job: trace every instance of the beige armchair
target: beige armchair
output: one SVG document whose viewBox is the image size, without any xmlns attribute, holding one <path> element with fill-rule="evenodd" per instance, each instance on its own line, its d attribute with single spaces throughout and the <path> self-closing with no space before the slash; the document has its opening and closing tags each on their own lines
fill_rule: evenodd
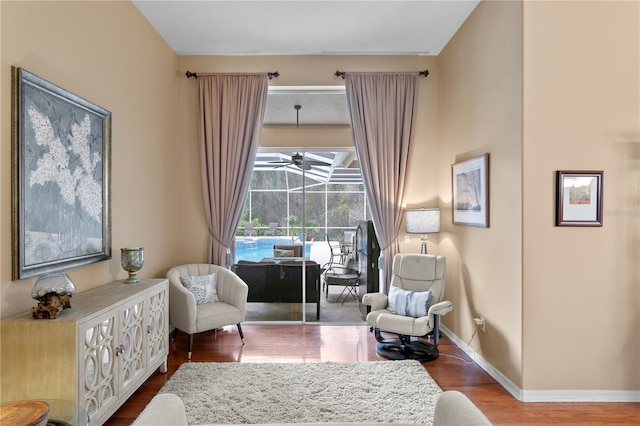
<svg viewBox="0 0 640 426">
<path fill-rule="evenodd" d="M 193 343 L 193 334 L 216 329 L 224 326 L 236 324 L 243 345 L 244 343 L 241 323 L 245 317 L 248 289 L 247 284 L 234 273 L 221 266 L 210 264 L 188 264 L 171 268 L 166 275 L 170 282 L 169 291 L 169 302 L 170 322 L 179 330 L 189 335 L 188 352 L 188 359 L 191 359 Z M 218 301 L 210 303 L 196 304 L 196 299 L 192 293 L 184 287 L 181 277 L 214 274 L 216 275 L 216 285 Z"/>
<path fill-rule="evenodd" d="M 382 293 L 366 293 L 363 298 L 363 303 L 372 307 L 365 320 L 371 325 L 377 339 L 376 351 L 379 355 L 391 359 L 415 359 L 422 362 L 433 360 L 439 356 L 438 347 L 440 332 L 439 328 L 440 316 L 453 310 L 453 303 L 449 301 L 442 301 L 445 289 L 446 257 L 422 254 L 399 254 L 394 257 L 390 287 L 388 296 Z M 382 338 L 382 332 L 397 334 L 397 338 Z M 425 341 L 427 335 L 433 339 L 433 343 Z"/>
</svg>

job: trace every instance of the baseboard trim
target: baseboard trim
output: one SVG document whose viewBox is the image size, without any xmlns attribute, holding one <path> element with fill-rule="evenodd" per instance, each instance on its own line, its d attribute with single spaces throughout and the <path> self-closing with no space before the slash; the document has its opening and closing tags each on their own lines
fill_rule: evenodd
<svg viewBox="0 0 640 426">
<path fill-rule="evenodd" d="M 640 402 L 640 391 L 627 391 L 591 390 L 587 391 L 581 390 L 543 390 L 529 391 L 521 389 L 457 336 L 450 330 L 441 324 L 440 327 L 442 332 L 477 364 L 491 376 L 517 400 L 523 402 Z"/>
<path fill-rule="evenodd" d="M 440 327 L 442 332 L 455 344 L 492 377 L 515 398 L 520 401 L 523 401 L 523 391 L 519 388 L 510 380 L 469 346 L 450 330 L 441 324 Z"/>
<path fill-rule="evenodd" d="M 640 391 L 619 391 L 599 390 L 593 391 L 571 390 L 552 390 L 548 391 L 524 391 L 524 398 L 523 402 L 640 402 Z"/>
</svg>

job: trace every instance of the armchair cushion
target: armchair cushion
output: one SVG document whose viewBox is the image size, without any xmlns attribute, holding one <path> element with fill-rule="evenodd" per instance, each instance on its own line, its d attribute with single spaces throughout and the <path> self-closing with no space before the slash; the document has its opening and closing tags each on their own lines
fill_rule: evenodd
<svg viewBox="0 0 640 426">
<path fill-rule="evenodd" d="M 274 256 L 275 258 L 282 257 L 294 257 L 294 250 L 276 249 L 274 249 Z"/>
<path fill-rule="evenodd" d="M 406 290 L 392 286 L 389 291 L 388 300 L 388 305 L 387 309 L 397 315 L 408 316 L 416 318 L 426 316 L 428 312 L 431 295 L 431 291 L 430 290 L 419 292 Z"/>
<path fill-rule="evenodd" d="M 363 304 L 371 306 L 371 311 L 384 310 L 388 305 L 388 296 L 383 293 L 365 293 L 362 299 Z"/>
<path fill-rule="evenodd" d="M 287 245 L 277 244 L 274 247 L 274 257 L 302 257 L 303 255 L 302 249 L 302 245 L 298 244 L 291 244 Z"/>
<path fill-rule="evenodd" d="M 197 305 L 215 302 L 219 301 L 216 285 L 216 274 L 214 273 L 204 275 L 191 275 L 179 277 L 184 287 L 194 295 Z"/>
</svg>

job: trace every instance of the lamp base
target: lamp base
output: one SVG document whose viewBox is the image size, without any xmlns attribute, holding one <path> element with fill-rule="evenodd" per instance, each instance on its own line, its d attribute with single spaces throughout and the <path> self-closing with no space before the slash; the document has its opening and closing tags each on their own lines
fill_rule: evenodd
<svg viewBox="0 0 640 426">
<path fill-rule="evenodd" d="M 421 241 L 422 242 L 421 249 L 421 254 L 427 254 L 427 236 L 426 234 L 422 234 Z"/>
</svg>

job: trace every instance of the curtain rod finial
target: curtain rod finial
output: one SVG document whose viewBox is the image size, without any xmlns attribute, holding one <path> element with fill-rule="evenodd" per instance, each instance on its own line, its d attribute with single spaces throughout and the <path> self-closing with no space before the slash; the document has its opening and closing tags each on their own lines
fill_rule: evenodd
<svg viewBox="0 0 640 426">
<path fill-rule="evenodd" d="M 192 77 L 197 78 L 197 73 L 194 73 L 187 70 L 185 74 L 187 78 L 191 78 Z"/>
<path fill-rule="evenodd" d="M 268 72 L 268 77 L 271 81 L 272 78 L 278 78 L 280 75 L 281 74 L 277 71 L 273 72 Z"/>
</svg>

